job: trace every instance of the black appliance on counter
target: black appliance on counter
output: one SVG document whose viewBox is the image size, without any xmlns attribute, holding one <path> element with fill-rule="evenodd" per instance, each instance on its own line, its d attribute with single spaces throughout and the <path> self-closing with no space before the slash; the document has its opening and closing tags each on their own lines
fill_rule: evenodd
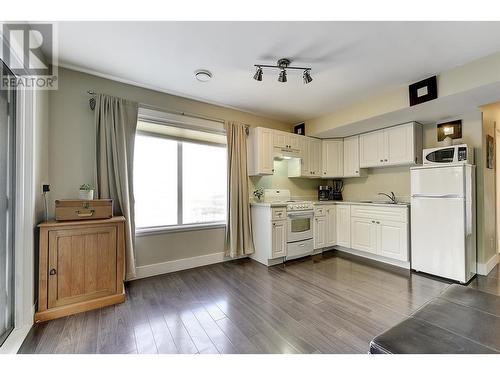
<svg viewBox="0 0 500 375">
<path fill-rule="evenodd" d="M 343 181 L 341 180 L 333 180 L 332 185 L 331 195 L 331 199 L 334 200 L 340 201 L 343 200 L 342 194 L 343 188 Z"/>
<path fill-rule="evenodd" d="M 331 200 L 332 192 L 332 187 L 323 185 L 318 187 L 318 200 L 320 201 L 324 201 Z"/>
</svg>

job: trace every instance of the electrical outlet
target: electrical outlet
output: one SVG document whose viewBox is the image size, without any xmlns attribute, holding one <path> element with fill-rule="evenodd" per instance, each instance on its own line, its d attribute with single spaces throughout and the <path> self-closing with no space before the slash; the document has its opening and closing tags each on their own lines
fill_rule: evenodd
<svg viewBox="0 0 500 375">
<path fill-rule="evenodd" d="M 42 192 L 44 192 L 45 193 L 50 191 L 50 185 L 48 184 L 43 184 L 42 187 Z"/>
</svg>

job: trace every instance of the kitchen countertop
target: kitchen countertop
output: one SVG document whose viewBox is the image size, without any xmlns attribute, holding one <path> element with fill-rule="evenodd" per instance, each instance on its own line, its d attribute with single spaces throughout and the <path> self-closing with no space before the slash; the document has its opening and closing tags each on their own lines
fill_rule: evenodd
<svg viewBox="0 0 500 375">
<path fill-rule="evenodd" d="M 381 202 L 373 201 L 375 202 L 353 201 L 338 201 L 331 200 L 327 201 L 312 201 L 314 205 L 321 205 L 338 204 L 361 205 L 379 206 L 388 207 L 409 207 L 411 203 L 403 202 L 399 202 L 396 204 Z M 250 202 L 251 206 L 274 207 L 286 207 L 288 203 L 276 202 L 271 202 L 273 203 L 265 202 Z"/>
</svg>

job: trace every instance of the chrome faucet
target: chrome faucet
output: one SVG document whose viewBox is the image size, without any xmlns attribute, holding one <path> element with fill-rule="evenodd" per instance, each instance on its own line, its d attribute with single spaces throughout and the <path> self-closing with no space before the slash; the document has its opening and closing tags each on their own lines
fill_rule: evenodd
<svg viewBox="0 0 500 375">
<path fill-rule="evenodd" d="M 395 194 L 391 190 L 390 195 L 385 193 L 378 193 L 378 195 L 382 195 L 388 197 L 390 200 L 392 204 L 397 204 L 397 200 Z"/>
</svg>

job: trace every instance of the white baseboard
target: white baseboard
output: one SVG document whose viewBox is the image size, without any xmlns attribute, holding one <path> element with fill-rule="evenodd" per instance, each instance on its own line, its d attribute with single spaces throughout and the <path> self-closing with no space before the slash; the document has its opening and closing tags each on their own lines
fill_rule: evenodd
<svg viewBox="0 0 500 375">
<path fill-rule="evenodd" d="M 485 276 L 496 266 L 499 261 L 499 254 L 495 254 L 485 263 L 478 263 L 477 266 L 477 272 L 479 275 L 483 275 Z"/>
<path fill-rule="evenodd" d="M 223 262 L 228 260 L 232 260 L 235 258 L 229 258 L 224 256 L 224 252 L 214 253 L 205 255 L 181 259 L 159 263 L 136 267 L 136 276 L 134 280 L 178 271 Z"/>
<path fill-rule="evenodd" d="M 369 259 L 388 264 L 398 267 L 406 269 L 410 269 L 410 262 L 397 260 L 388 258 L 362 251 L 356 250 L 357 249 L 348 248 L 341 246 L 334 246 L 333 249 Z"/>
</svg>

